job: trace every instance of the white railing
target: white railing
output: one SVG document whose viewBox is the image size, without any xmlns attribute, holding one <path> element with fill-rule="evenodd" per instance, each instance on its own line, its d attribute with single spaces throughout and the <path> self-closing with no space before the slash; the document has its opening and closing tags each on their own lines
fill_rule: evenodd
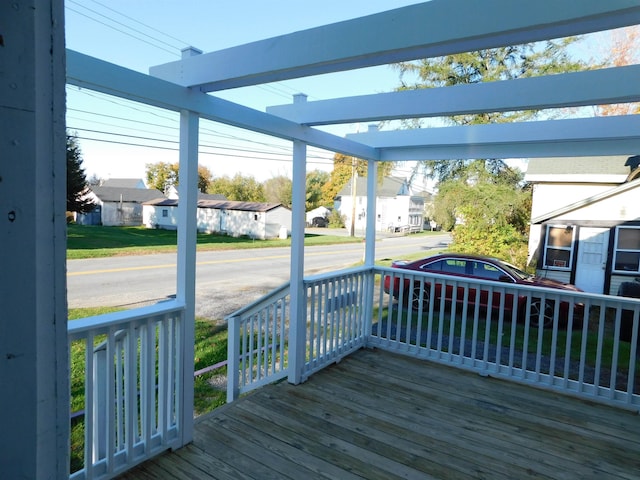
<svg viewBox="0 0 640 480">
<path fill-rule="evenodd" d="M 304 278 L 305 310 L 305 361 L 301 368 L 303 378 L 331 363 L 335 363 L 345 356 L 364 345 L 370 323 L 372 302 L 365 299 L 372 293 L 371 269 L 361 268 Z M 290 308 L 290 286 L 286 284 L 253 303 L 227 317 L 228 327 L 228 360 L 227 401 L 231 402 L 241 394 L 286 377 L 291 367 L 288 357 L 288 350 L 291 315 Z"/>
<path fill-rule="evenodd" d="M 289 284 L 287 283 L 268 294 L 261 299 L 227 316 L 228 335 L 227 401 L 231 402 L 243 393 L 286 377 L 288 373 L 287 342 L 289 319 Z"/>
<path fill-rule="evenodd" d="M 72 359 L 71 372 L 71 389 L 72 411 L 71 479 L 95 479 L 111 478 L 166 449 L 179 446 L 181 409 L 179 393 L 181 389 L 181 324 L 185 308 L 173 300 L 143 308 L 76 320 L 69 322 L 68 333 Z"/>
<path fill-rule="evenodd" d="M 544 288 L 529 288 L 525 286 L 404 271 L 400 269 L 376 268 L 377 297 L 369 345 L 453 365 L 488 375 L 506 378 L 568 393 L 592 400 L 635 409 L 640 409 L 640 382 L 638 350 L 638 328 L 640 300 Z M 385 276 L 391 280 L 385 289 Z"/>
<path fill-rule="evenodd" d="M 640 369 L 638 341 L 640 313 L 640 300 L 636 299 L 469 279 L 377 267 L 370 269 L 363 267 L 304 279 L 305 333 L 306 356 L 302 371 L 302 379 L 364 346 L 371 346 L 452 365 L 487 375 L 505 378 L 635 410 L 640 409 Z M 289 322 L 288 285 L 233 315 L 229 320 L 229 402 L 241 393 L 285 377 L 291 367 L 287 361 Z M 385 277 L 391 279 L 385 289 Z"/>
<path fill-rule="evenodd" d="M 319 275 L 304 279 L 306 315 L 306 360 L 303 370 L 303 378 L 307 378 L 313 373 L 340 359 L 365 345 L 371 318 L 371 310 L 372 276 L 369 268 L 359 268 Z"/>
</svg>

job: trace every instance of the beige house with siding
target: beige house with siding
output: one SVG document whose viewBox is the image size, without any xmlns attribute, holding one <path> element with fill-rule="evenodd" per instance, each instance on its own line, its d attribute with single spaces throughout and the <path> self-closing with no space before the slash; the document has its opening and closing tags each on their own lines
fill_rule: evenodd
<svg viewBox="0 0 640 480">
<path fill-rule="evenodd" d="M 572 283 L 586 291 L 596 293 L 617 294 L 620 283 L 631 281 L 640 276 L 640 156 L 623 156 L 560 158 L 537 158 L 529 160 L 525 180 L 533 184 L 532 210 L 529 243 L 529 263 L 536 266 L 537 273 L 541 276 Z"/>
</svg>

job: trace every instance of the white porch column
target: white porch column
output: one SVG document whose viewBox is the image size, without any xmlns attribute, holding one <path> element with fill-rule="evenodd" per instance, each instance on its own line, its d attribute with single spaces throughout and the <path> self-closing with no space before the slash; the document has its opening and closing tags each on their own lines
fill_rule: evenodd
<svg viewBox="0 0 640 480">
<path fill-rule="evenodd" d="M 306 144 L 299 141 L 293 141 L 292 208 L 292 223 L 290 273 L 290 289 L 291 295 L 289 337 L 289 373 L 288 382 L 296 384 L 301 383 L 302 369 L 304 364 L 306 351 L 306 322 L 303 279 L 304 269 L 305 204 L 306 200 Z"/>
<path fill-rule="evenodd" d="M 199 116 L 193 112 L 183 111 L 180 114 L 180 133 L 178 227 L 177 280 L 177 290 L 176 299 L 185 304 L 184 317 L 181 330 L 181 341 L 182 363 L 180 396 L 179 400 L 181 417 L 180 421 L 183 445 L 192 441 L 193 437 L 194 338 L 195 310 L 195 283 L 196 261 L 197 221 Z M 200 53 L 190 48 L 183 51 L 183 58 Z"/>
<path fill-rule="evenodd" d="M 368 160 L 367 169 L 367 199 L 365 247 L 364 263 L 365 267 L 373 268 L 375 263 L 375 253 L 377 205 L 377 189 L 378 181 L 377 177 L 378 167 L 377 161 L 372 160 Z M 367 278 L 365 293 L 364 310 L 364 320 L 363 324 L 365 343 L 366 346 L 368 335 L 371 331 L 371 327 L 373 314 L 374 288 L 374 274 L 370 273 Z"/>
<path fill-rule="evenodd" d="M 367 190 L 366 233 L 365 237 L 366 241 L 364 264 L 368 267 L 373 267 L 375 259 L 375 251 L 377 204 L 377 192 L 378 178 L 377 180 L 378 165 L 376 161 L 372 160 L 368 160 L 367 167 Z"/>
<path fill-rule="evenodd" d="M 0 2 L 0 55 L 2 66 L 0 96 L 0 265 L 2 276 L 0 291 L 0 415 L 3 433 L 0 437 L 0 477 L 10 479 L 41 479 L 68 478 L 69 471 L 69 372 L 66 295 L 66 234 L 65 211 L 66 204 L 64 11 L 62 0 L 41 0 L 34 9 L 34 2 Z"/>
</svg>

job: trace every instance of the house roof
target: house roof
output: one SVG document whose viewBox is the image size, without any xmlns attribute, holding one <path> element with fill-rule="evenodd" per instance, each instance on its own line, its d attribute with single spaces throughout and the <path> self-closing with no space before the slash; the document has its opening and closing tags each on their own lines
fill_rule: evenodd
<svg viewBox="0 0 640 480">
<path fill-rule="evenodd" d="M 397 177 L 384 177 L 382 183 L 378 183 L 376 192 L 378 197 L 394 197 L 400 195 L 411 195 L 405 179 Z M 363 196 L 367 195 L 367 177 L 356 177 L 356 196 Z M 349 196 L 352 194 L 351 187 L 351 180 L 339 191 L 338 196 Z"/>
<path fill-rule="evenodd" d="M 632 171 L 628 163 L 631 155 L 621 156 L 564 157 L 556 158 L 530 158 L 524 180 L 534 183 L 623 183 Z"/>
<path fill-rule="evenodd" d="M 98 198 L 101 202 L 120 202 L 120 201 L 132 203 L 144 203 L 152 200 L 163 199 L 167 198 L 159 190 L 153 189 L 129 188 L 124 188 L 104 186 L 96 186 L 91 188 L 91 190 Z"/>
<path fill-rule="evenodd" d="M 198 208 L 208 208 L 224 210 L 250 211 L 253 212 L 267 212 L 276 208 L 281 207 L 286 208 L 282 204 L 272 203 L 250 202 L 223 200 L 212 200 L 199 198 L 197 204 Z M 145 205 L 162 206 L 169 206 L 173 207 L 178 206 L 178 199 L 153 199 L 144 203 Z"/>
<path fill-rule="evenodd" d="M 104 181 L 101 186 L 104 187 L 127 188 L 131 188 L 146 189 L 143 179 L 137 178 L 112 178 Z"/>
</svg>

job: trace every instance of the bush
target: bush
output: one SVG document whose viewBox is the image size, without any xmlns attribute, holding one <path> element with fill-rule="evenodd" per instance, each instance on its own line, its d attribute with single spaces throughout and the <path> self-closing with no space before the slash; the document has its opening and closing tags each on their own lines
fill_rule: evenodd
<svg viewBox="0 0 640 480">
<path fill-rule="evenodd" d="M 328 217 L 329 224 L 327 225 L 331 228 L 345 228 L 346 216 L 340 215 L 339 210 L 333 209 Z"/>
</svg>

